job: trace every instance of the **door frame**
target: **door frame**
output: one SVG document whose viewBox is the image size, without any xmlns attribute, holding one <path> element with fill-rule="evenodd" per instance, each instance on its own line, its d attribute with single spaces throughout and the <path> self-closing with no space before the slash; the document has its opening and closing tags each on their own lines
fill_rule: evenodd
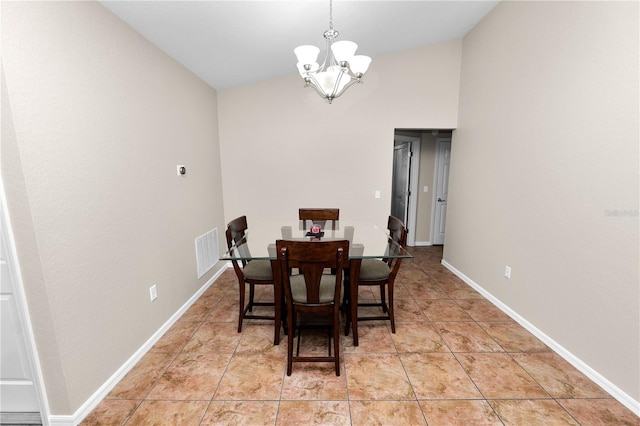
<svg viewBox="0 0 640 426">
<path fill-rule="evenodd" d="M 26 348 L 26 360 L 31 371 L 35 390 L 38 401 L 40 418 L 44 426 L 48 425 L 49 421 L 50 411 L 46 394 L 46 388 L 38 353 L 31 321 L 19 263 L 15 241 L 5 194 L 3 181 L 0 177 L 0 207 L 2 210 L 0 213 L 0 228 L 1 238 L 6 240 L 7 253 L 5 254 L 7 266 L 11 271 L 14 281 L 14 294 L 16 301 L 16 305 L 19 324 L 19 330 L 23 335 Z"/>
<path fill-rule="evenodd" d="M 445 137 L 436 137 L 436 162 L 434 170 L 434 189 L 432 192 L 431 222 L 430 236 L 431 244 L 434 245 L 434 238 L 436 227 L 436 222 L 437 196 L 437 188 L 440 183 L 438 180 L 438 174 L 440 166 L 442 159 L 442 151 L 440 147 L 440 142 L 447 142 L 451 144 L 452 140 L 452 137 L 449 136 Z"/>
<path fill-rule="evenodd" d="M 415 231 L 417 220 L 417 200 L 420 165 L 419 166 L 421 137 L 417 136 L 410 136 L 394 134 L 394 148 L 396 140 L 403 143 L 410 143 L 410 147 L 409 178 L 409 193 L 407 209 L 407 219 L 405 225 L 407 228 L 407 246 L 415 246 Z"/>
</svg>

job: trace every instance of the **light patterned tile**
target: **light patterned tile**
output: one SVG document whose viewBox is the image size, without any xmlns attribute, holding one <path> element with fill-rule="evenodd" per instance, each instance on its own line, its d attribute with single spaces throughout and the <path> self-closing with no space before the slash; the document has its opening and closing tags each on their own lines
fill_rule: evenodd
<svg viewBox="0 0 640 426">
<path fill-rule="evenodd" d="M 454 300 L 444 300 L 440 299 L 436 300 L 432 300 L 418 299 L 417 302 L 420 307 L 431 321 L 472 321 L 472 319 L 465 310 L 460 307 Z"/>
<path fill-rule="evenodd" d="M 280 403 L 276 425 L 342 425 L 349 426 L 351 423 L 349 409 L 349 403 L 346 401 L 284 401 L 283 399 Z"/>
<path fill-rule="evenodd" d="M 148 425 L 198 425 L 207 409 L 208 401 L 152 401 L 144 400 L 127 423 L 127 426 Z"/>
<path fill-rule="evenodd" d="M 532 398 L 548 398 L 549 396 L 540 385 L 506 353 L 476 353 L 472 354 L 454 354 L 479 389 L 486 398 L 497 399 Z"/>
<path fill-rule="evenodd" d="M 149 352 L 160 352 L 179 353 L 195 332 L 202 322 L 187 320 L 181 318 L 162 336 L 150 350 Z"/>
<path fill-rule="evenodd" d="M 237 324 L 239 312 L 239 301 L 238 297 L 227 297 L 225 296 L 212 308 L 209 315 L 205 321 L 210 322 L 229 322 Z"/>
<path fill-rule="evenodd" d="M 81 426 L 118 426 L 123 424 L 125 420 L 131 416 L 131 415 L 141 402 L 140 400 L 121 400 L 105 399 L 81 422 Z"/>
<path fill-rule="evenodd" d="M 465 426 L 469 425 L 478 426 L 502 426 L 502 423 L 490 405 L 484 400 L 462 400 L 421 400 L 420 405 L 427 420 L 429 426 Z"/>
<path fill-rule="evenodd" d="M 164 372 L 176 354 L 166 353 L 147 353 L 125 376 L 112 390 L 107 396 L 107 399 L 142 399 L 147 395 L 158 379 Z"/>
<path fill-rule="evenodd" d="M 396 322 L 396 333 L 390 335 L 398 352 L 450 352 L 444 342 L 431 323 L 427 322 Z"/>
<path fill-rule="evenodd" d="M 347 400 L 347 384 L 344 363 L 341 363 L 341 376 L 336 376 L 334 363 L 293 363 L 292 376 L 285 376 L 281 396 L 281 400 Z"/>
<path fill-rule="evenodd" d="M 503 352 L 503 349 L 492 339 L 490 335 L 485 332 L 476 322 L 439 322 L 434 325 L 452 352 L 474 353 L 483 352 Z"/>
<path fill-rule="evenodd" d="M 513 358 L 554 398 L 609 398 L 608 394 L 574 367 L 555 353 L 512 354 Z"/>
<path fill-rule="evenodd" d="M 482 397 L 475 385 L 466 373 L 456 358 L 451 353 L 410 353 L 399 355 L 406 371 L 414 391 L 418 399 L 447 399 L 464 398 L 473 399 Z"/>
<path fill-rule="evenodd" d="M 212 401 L 200 425 L 205 426 L 242 426 L 246 425 L 259 426 L 274 426 L 278 410 L 279 401 Z"/>
<path fill-rule="evenodd" d="M 608 399 L 561 399 L 557 401 L 579 422 L 584 426 L 636 426 L 640 425 L 640 418 L 632 413 L 632 412 L 616 400 L 610 398 Z"/>
<path fill-rule="evenodd" d="M 345 354 L 345 359 L 349 397 L 350 400 L 381 400 L 396 399 L 400 400 L 415 399 L 415 396 L 403 367 L 397 354 Z"/>
<path fill-rule="evenodd" d="M 479 323 L 494 340 L 501 345 L 504 350 L 508 352 L 549 352 L 550 350 L 546 345 L 516 322 L 483 322 Z"/>
<path fill-rule="evenodd" d="M 428 279 L 424 280 L 416 281 L 410 281 L 404 284 L 403 284 L 411 296 L 417 300 L 430 299 L 450 299 L 450 296 L 444 291 L 442 287 L 434 283 Z"/>
<path fill-rule="evenodd" d="M 270 354 L 258 354 L 236 353 L 232 358 L 214 396 L 214 400 L 276 400 L 280 398 L 282 383 L 286 365 L 286 357 Z"/>
<path fill-rule="evenodd" d="M 452 289 L 447 291 L 448 295 L 453 299 L 460 300 L 466 300 L 471 299 L 484 300 L 483 296 L 471 287 L 467 286 L 462 288 Z"/>
<path fill-rule="evenodd" d="M 358 325 L 358 333 L 359 345 L 354 347 L 352 333 L 348 336 L 341 335 L 343 353 L 379 353 L 386 352 L 395 353 L 396 350 L 390 329 L 385 326 L 384 322 L 376 322 L 375 325 L 371 322 L 360 322 Z"/>
<path fill-rule="evenodd" d="M 189 400 L 211 400 L 211 399 L 232 355 L 212 352 L 186 352 L 178 355 L 148 395 L 146 399 Z"/>
<path fill-rule="evenodd" d="M 550 399 L 541 399 L 539 400 L 506 400 L 488 401 L 492 406 L 500 418 L 506 426 L 527 425 L 581 425 L 555 401 Z"/>
<path fill-rule="evenodd" d="M 286 355 L 287 341 L 287 337 L 281 327 L 280 340 L 280 345 L 274 345 L 274 325 L 272 320 L 270 323 L 253 323 L 243 326 L 243 330 L 242 335 L 238 334 L 241 338 L 236 348 L 236 353 L 252 353 L 275 354 Z"/>
<path fill-rule="evenodd" d="M 497 321 L 506 322 L 513 321 L 509 316 L 487 300 L 482 299 L 480 300 L 458 300 L 457 303 L 476 321 L 488 322 L 491 321 Z"/>
<path fill-rule="evenodd" d="M 422 311 L 417 303 L 412 299 L 396 299 L 394 303 L 395 315 L 395 322 L 414 322 L 427 321 L 428 319 Z"/>
<path fill-rule="evenodd" d="M 181 318 L 181 320 L 187 321 L 202 322 L 209 314 L 213 308 L 218 302 L 207 299 L 203 299 L 201 298 L 190 306 L 188 310 L 185 312 Z"/>
<path fill-rule="evenodd" d="M 383 425 L 388 426 L 423 425 L 427 424 L 423 414 L 417 401 L 351 401 L 350 406 L 351 407 L 352 425 L 357 426 Z"/>
<path fill-rule="evenodd" d="M 237 325 L 234 323 L 214 323 L 205 321 L 186 344 L 183 350 L 185 352 L 212 352 L 232 354 L 236 348 L 242 335 L 237 332 Z"/>
</svg>

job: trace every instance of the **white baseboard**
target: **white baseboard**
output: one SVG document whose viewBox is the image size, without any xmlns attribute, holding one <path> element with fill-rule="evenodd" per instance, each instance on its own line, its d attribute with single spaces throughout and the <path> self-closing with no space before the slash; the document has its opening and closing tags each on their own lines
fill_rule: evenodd
<svg viewBox="0 0 640 426">
<path fill-rule="evenodd" d="M 637 415 L 640 416 L 640 402 L 635 400 L 630 396 L 557 342 L 552 339 L 487 291 L 483 288 L 443 259 L 440 263 L 478 292 L 539 339 L 555 352 L 580 371 L 602 388 L 613 397 Z"/>
<path fill-rule="evenodd" d="M 414 246 L 431 246 L 433 245 L 431 241 L 421 242 L 416 241 L 414 244 Z"/>
<path fill-rule="evenodd" d="M 230 262 L 227 262 L 174 314 L 116 371 L 75 413 L 71 416 L 67 416 L 49 415 L 49 425 L 56 426 L 71 426 L 78 425 L 107 395 L 117 384 L 142 358 L 164 334 L 187 310 L 213 283 L 227 268 L 231 267 Z"/>
</svg>

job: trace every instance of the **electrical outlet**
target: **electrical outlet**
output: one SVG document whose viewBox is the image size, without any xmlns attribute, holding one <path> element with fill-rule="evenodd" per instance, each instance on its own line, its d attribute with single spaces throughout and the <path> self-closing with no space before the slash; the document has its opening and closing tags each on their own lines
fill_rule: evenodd
<svg viewBox="0 0 640 426">
<path fill-rule="evenodd" d="M 150 300 L 152 301 L 156 300 L 158 296 L 157 292 L 157 288 L 156 285 L 152 285 L 150 288 Z"/>
<path fill-rule="evenodd" d="M 507 266 L 505 266 L 504 275 L 506 278 L 510 279 L 511 275 L 511 267 Z"/>
</svg>

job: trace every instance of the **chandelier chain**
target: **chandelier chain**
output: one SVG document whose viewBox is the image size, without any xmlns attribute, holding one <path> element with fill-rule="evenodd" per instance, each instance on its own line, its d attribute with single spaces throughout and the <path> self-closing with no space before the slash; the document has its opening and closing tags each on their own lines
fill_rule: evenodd
<svg viewBox="0 0 640 426">
<path fill-rule="evenodd" d="M 330 18 L 329 22 L 330 30 L 333 30 L 333 26 L 332 9 L 332 0 L 330 0 Z"/>
</svg>

